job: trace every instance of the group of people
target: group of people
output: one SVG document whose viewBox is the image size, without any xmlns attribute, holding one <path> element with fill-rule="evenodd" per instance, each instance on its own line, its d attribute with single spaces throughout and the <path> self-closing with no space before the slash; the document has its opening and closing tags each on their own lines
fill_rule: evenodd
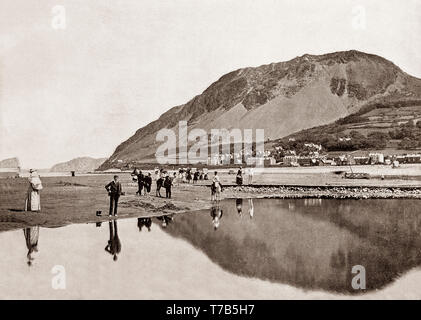
<svg viewBox="0 0 421 320">
<path fill-rule="evenodd" d="M 132 177 L 133 181 L 137 181 L 138 185 L 138 190 L 135 194 L 142 195 L 142 191 L 144 190 L 144 195 L 149 194 L 151 190 L 152 182 L 152 178 L 150 173 L 144 174 L 143 175 L 142 171 L 135 168 L 131 175 L 132 175 Z"/>
<path fill-rule="evenodd" d="M 200 180 L 208 180 L 208 174 L 206 170 L 207 169 L 202 170 L 196 169 L 195 171 L 191 168 L 187 168 L 185 169 L 179 169 L 178 176 L 178 180 L 184 183 L 191 183 L 195 184 L 196 183 Z"/>
<path fill-rule="evenodd" d="M 29 184 L 25 205 L 25 210 L 30 211 L 41 211 L 40 196 L 40 191 L 43 187 L 37 171 L 30 169 Z M 175 171 L 172 176 L 166 171 L 162 169 L 155 169 L 156 193 L 156 197 L 162 197 L 160 190 L 163 186 L 166 191 L 166 198 L 171 199 L 172 193 L 172 187 L 177 179 L 177 174 Z M 118 204 L 120 196 L 124 194 L 118 175 L 115 175 L 112 181 L 105 186 L 110 198 L 109 216 L 118 216 Z M 131 175 L 134 182 L 137 181 L 138 189 L 136 193 L 140 196 L 149 194 L 152 186 L 152 178 L 151 173 L 143 174 L 142 171 L 135 168 Z M 179 179 L 188 181 L 193 179 L 193 183 L 198 180 L 202 179 L 207 180 L 208 176 L 207 172 L 197 170 L 192 174 L 192 169 L 179 169 Z M 211 190 L 211 201 L 219 201 L 223 187 L 216 170 L 212 179 Z M 236 182 L 239 186 L 243 184 L 243 174 L 241 166 L 237 173 Z M 252 183 L 253 172 L 250 167 L 247 172 L 248 176 L 248 184 Z"/>
<path fill-rule="evenodd" d="M 161 168 L 160 170 L 156 169 L 155 171 L 156 189 L 156 196 L 162 197 L 160 191 L 163 186 L 166 191 L 166 198 L 171 198 L 171 189 L 173 185 L 174 181 L 176 177 L 176 173 L 173 174 L 173 177 L 170 177 L 169 173 Z M 133 181 L 137 181 L 138 185 L 138 190 L 135 194 L 142 195 L 142 190 L 144 190 L 144 196 L 150 193 L 152 185 L 152 178 L 151 173 L 143 174 L 142 171 L 135 168 L 131 175 L 132 175 Z"/>
<path fill-rule="evenodd" d="M 118 203 L 120 196 L 124 194 L 122 190 L 122 186 L 119 180 L 119 176 L 115 175 L 112 181 L 105 186 L 105 190 L 106 189 L 110 198 L 109 216 L 118 216 Z M 174 183 L 174 179 L 176 178 L 176 172 L 171 178 L 168 172 L 161 169 L 162 170 L 156 170 L 155 174 L 156 186 L 156 197 L 162 197 L 160 190 L 163 186 L 166 191 L 166 198 L 171 199 L 172 191 L 172 187 Z M 133 181 L 136 181 L 138 185 L 138 189 L 136 194 L 140 196 L 149 194 L 151 190 L 152 180 L 151 173 L 143 174 L 141 170 L 135 169 L 131 174 Z"/>
<path fill-rule="evenodd" d="M 118 216 L 118 202 L 121 195 L 124 194 L 118 175 L 115 175 L 113 180 L 105 186 L 110 198 L 109 216 Z M 169 173 L 161 169 L 155 172 L 156 184 L 156 196 L 161 197 L 160 189 L 164 187 L 166 191 L 166 198 L 171 199 L 172 187 L 176 178 L 176 173 L 171 177 Z M 149 194 L 151 188 L 152 182 L 151 174 L 144 175 L 140 170 L 135 169 L 132 173 L 133 180 L 138 182 L 138 190 L 135 194 L 142 195 L 142 190 L 145 189 L 144 194 Z M 222 190 L 222 186 L 217 171 L 215 171 L 211 186 L 211 201 L 219 201 Z"/>
</svg>

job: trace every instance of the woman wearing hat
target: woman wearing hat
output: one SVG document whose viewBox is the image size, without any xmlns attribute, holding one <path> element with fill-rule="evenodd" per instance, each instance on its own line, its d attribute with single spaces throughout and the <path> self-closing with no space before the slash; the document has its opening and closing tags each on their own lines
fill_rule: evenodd
<svg viewBox="0 0 421 320">
<path fill-rule="evenodd" d="M 40 199 L 40 190 L 42 190 L 42 184 L 39 176 L 37 172 L 36 171 L 31 169 L 29 179 L 28 178 L 29 185 L 27 193 L 27 197 L 25 203 L 25 211 L 39 211 L 41 210 Z"/>
</svg>

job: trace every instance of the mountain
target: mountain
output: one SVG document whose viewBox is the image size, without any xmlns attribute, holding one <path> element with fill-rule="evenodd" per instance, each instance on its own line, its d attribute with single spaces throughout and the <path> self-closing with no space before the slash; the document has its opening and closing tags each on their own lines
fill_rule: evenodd
<svg viewBox="0 0 421 320">
<path fill-rule="evenodd" d="M 20 167 L 20 163 L 18 158 L 14 157 L 15 158 L 11 158 L 5 159 L 0 161 L 0 168 L 5 168 L 16 169 Z"/>
<path fill-rule="evenodd" d="M 189 132 L 196 127 L 210 132 L 211 128 L 265 129 L 265 139 L 275 140 L 301 130 L 330 123 L 359 111 L 363 106 L 381 101 L 389 103 L 421 99 L 421 80 L 407 74 L 391 62 L 379 56 L 353 50 L 320 55 L 304 55 L 285 62 L 274 63 L 253 68 L 244 68 L 228 73 L 212 84 L 202 93 L 183 105 L 177 106 L 162 114 L 158 119 L 139 129 L 132 137 L 120 144 L 112 155 L 99 169 L 106 169 L 120 162 L 127 163 L 131 161 L 154 162 L 154 155 L 157 148 L 163 142 L 156 142 L 156 133 L 163 128 L 169 128 L 178 133 L 178 121 L 187 120 Z"/>
<path fill-rule="evenodd" d="M 66 162 L 60 163 L 53 166 L 50 170 L 52 172 L 63 172 L 72 171 L 83 172 L 92 171 L 98 168 L 106 159 L 107 158 L 99 158 L 83 157 L 79 157 Z"/>
</svg>

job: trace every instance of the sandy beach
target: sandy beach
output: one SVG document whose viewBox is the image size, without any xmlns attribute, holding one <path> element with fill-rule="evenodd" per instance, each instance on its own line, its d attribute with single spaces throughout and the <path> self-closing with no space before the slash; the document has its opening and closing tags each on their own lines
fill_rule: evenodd
<svg viewBox="0 0 421 320">
<path fill-rule="evenodd" d="M 348 198 L 357 199 L 380 198 L 421 198 L 421 165 L 407 165 L 397 169 L 381 166 L 368 166 L 354 167 L 353 172 L 364 172 L 373 175 L 384 175 L 384 180 L 378 178 L 366 179 L 345 179 L 338 172 L 345 171 L 349 172 L 349 167 L 270 168 L 256 169 L 253 179 L 253 186 L 246 185 L 239 187 L 234 185 L 235 175 L 229 173 L 228 169 L 218 170 L 224 188 L 221 198 L 264 198 L 268 197 L 285 198 Z M 7 230 L 36 225 L 47 227 L 54 227 L 76 223 L 100 222 L 108 219 L 109 198 L 104 187 L 112 178 L 113 174 L 89 174 L 73 176 L 55 176 L 41 177 L 44 185 L 41 195 L 41 212 L 27 212 L 23 211 L 28 182 L 26 178 L 0 179 L 0 230 Z M 196 185 L 175 182 L 172 199 L 155 197 L 155 181 L 149 196 L 136 196 L 137 184 L 132 181 L 129 173 L 119 173 L 125 195 L 120 198 L 118 218 L 165 215 L 211 208 L 209 181 L 199 181 Z M 102 213 L 101 218 L 95 215 L 99 209 Z M 161 194 L 165 195 L 165 191 L 161 189 Z M 210 178 L 214 174 L 210 171 Z"/>
</svg>

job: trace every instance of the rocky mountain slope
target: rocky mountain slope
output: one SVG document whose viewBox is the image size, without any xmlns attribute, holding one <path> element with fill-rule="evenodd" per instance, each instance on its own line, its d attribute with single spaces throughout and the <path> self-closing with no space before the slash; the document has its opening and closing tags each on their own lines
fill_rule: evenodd
<svg viewBox="0 0 421 320">
<path fill-rule="evenodd" d="M 79 157 L 66 162 L 60 163 L 53 166 L 50 170 L 52 172 L 66 172 L 70 171 L 85 172 L 92 171 L 96 169 L 106 160 L 108 159 L 104 158 L 99 158 L 83 157 Z"/>
<path fill-rule="evenodd" d="M 179 120 L 188 121 L 188 129 L 200 128 L 210 132 L 211 128 L 265 129 L 265 139 L 277 139 L 298 131 L 332 122 L 356 112 L 366 105 L 380 101 L 390 103 L 421 98 L 421 79 L 415 78 L 405 73 L 390 61 L 378 56 L 357 51 L 347 51 L 320 55 L 304 55 L 285 62 L 274 63 L 253 68 L 244 68 L 228 73 L 212 84 L 202 93 L 183 105 L 177 106 L 164 113 L 160 118 L 141 128 L 130 138 L 118 146 L 113 154 L 99 169 L 111 168 L 119 159 L 126 163 L 132 161 L 155 162 L 154 154 L 161 142 L 156 142 L 156 132 L 162 128 L 170 128 L 177 132 Z"/>
</svg>

